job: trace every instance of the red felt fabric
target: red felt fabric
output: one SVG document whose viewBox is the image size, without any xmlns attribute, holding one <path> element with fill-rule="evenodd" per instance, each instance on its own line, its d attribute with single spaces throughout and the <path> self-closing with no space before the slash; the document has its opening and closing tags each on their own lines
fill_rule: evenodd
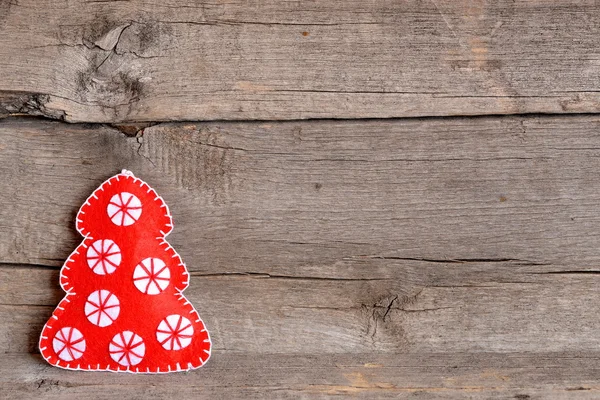
<svg viewBox="0 0 600 400">
<path fill-rule="evenodd" d="M 77 229 L 85 238 L 65 263 L 61 271 L 60 283 L 66 294 L 43 329 L 39 345 L 42 355 L 50 364 L 67 369 L 123 371 L 133 372 L 158 373 L 193 369 L 202 366 L 210 356 L 211 344 L 209 335 L 197 312 L 181 292 L 188 286 L 189 276 L 185 266 L 176 251 L 164 240 L 173 227 L 168 207 L 152 188 L 129 172 L 124 171 L 106 181 L 89 197 L 77 215 Z"/>
</svg>

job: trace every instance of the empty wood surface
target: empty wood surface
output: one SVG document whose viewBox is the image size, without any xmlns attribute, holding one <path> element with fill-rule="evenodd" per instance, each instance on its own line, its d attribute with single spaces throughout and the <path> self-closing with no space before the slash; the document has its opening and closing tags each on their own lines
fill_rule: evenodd
<svg viewBox="0 0 600 400">
<path fill-rule="evenodd" d="M 590 113 L 600 111 L 600 9 L 596 0 L 534 1 L 492 0 L 459 1 L 449 0 L 369 1 L 361 0 L 293 1 L 277 0 L 243 1 L 139 0 L 127 1 L 1 0 L 0 5 L 0 114 L 30 114 L 71 121 L 103 122 L 197 120 L 279 120 L 325 118 L 388 118 L 392 117 L 540 113 Z"/>
<path fill-rule="evenodd" d="M 147 128 L 135 137 L 108 126 L 63 123 L 21 118 L 0 119 L 0 331 L 0 398 L 167 398 L 178 394 L 186 398 L 325 398 L 337 396 L 362 398 L 591 399 L 599 397 L 600 335 L 598 276 L 600 223 L 599 219 L 600 116 L 497 117 L 350 121 L 164 123 Z M 73 227 L 76 209 L 100 183 L 125 167 L 154 187 L 171 206 L 175 227 L 168 240 L 184 258 L 192 277 L 186 295 L 198 309 L 212 334 L 215 351 L 209 363 L 198 371 L 157 377 L 63 371 L 45 364 L 36 348 L 40 330 L 63 294 L 58 284 L 58 269 L 81 239 Z"/>
</svg>

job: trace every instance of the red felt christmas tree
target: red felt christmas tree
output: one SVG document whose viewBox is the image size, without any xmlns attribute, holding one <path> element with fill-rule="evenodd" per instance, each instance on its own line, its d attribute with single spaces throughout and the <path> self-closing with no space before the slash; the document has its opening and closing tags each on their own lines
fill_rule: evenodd
<svg viewBox="0 0 600 400">
<path fill-rule="evenodd" d="M 165 240 L 172 228 L 172 220 L 168 207 L 152 188 L 128 171 L 124 171 L 104 182 L 86 201 L 77 215 L 77 229 L 85 238 L 64 264 L 60 276 L 60 284 L 67 293 L 43 329 L 39 344 L 42 355 L 51 364 L 65 369 L 157 373 L 191 370 L 202 366 L 210 356 L 211 344 L 208 332 L 194 307 L 181 293 L 188 285 L 189 275 L 179 255 Z"/>
</svg>

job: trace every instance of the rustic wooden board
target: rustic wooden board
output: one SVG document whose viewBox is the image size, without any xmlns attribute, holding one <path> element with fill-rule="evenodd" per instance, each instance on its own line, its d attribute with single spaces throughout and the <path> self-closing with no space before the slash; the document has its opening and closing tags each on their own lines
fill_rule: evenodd
<svg viewBox="0 0 600 400">
<path fill-rule="evenodd" d="M 414 282 L 404 282 L 402 270 L 409 269 L 402 264 L 388 265 L 391 277 L 382 281 L 302 278 L 263 278 L 220 276 L 194 277 L 186 295 L 197 307 L 212 334 L 216 351 L 259 354 L 281 353 L 316 354 L 334 353 L 357 354 L 375 351 L 385 353 L 401 352 L 422 353 L 500 352 L 591 351 L 599 347 L 597 312 L 590 305 L 600 301 L 596 279 L 583 274 L 555 275 L 524 271 L 503 274 L 508 280 L 493 279 L 482 262 L 460 268 L 425 268 L 423 282 L 418 289 L 413 289 Z M 0 319 L 5 322 L 0 328 L 0 346 L 10 352 L 37 353 L 38 334 L 62 295 L 57 283 L 58 271 L 46 271 L 36 267 L 11 267 L 2 268 L 0 292 Z M 448 282 L 463 276 L 460 270 L 477 270 L 480 277 L 465 284 Z M 20 286 L 24 292 L 14 293 Z M 496 267 L 505 271 L 510 268 Z"/>
<path fill-rule="evenodd" d="M 259 1 L 108 1 L 7 0 L 0 2 L 0 114 L 26 113 L 73 121 L 119 122 L 125 121 L 261 119 L 265 120 L 466 115 L 532 113 L 587 113 L 600 111 L 600 96 L 597 83 L 600 78 L 600 14 L 596 0 L 536 1 L 491 0 L 463 1 L 442 0 L 378 1 L 348 0 L 314 1 L 263 0 Z"/>
<path fill-rule="evenodd" d="M 353 355 L 327 354 L 314 356 L 283 354 L 254 355 L 222 352 L 200 371 L 185 374 L 150 376 L 137 376 L 100 373 L 63 372 L 44 364 L 39 355 L 8 354 L 3 356 L 0 379 L 5 398 L 18 399 L 42 398 L 46 399 L 85 398 L 103 399 L 128 398 L 140 399 L 173 397 L 218 399 L 311 398 L 403 399 L 500 399 L 523 400 L 558 399 L 598 399 L 598 381 L 599 352 L 573 353 L 548 353 L 508 354 L 504 353 L 402 354 L 385 354 L 377 353 Z"/>
<path fill-rule="evenodd" d="M 598 397 L 599 356 L 598 267 L 600 260 L 597 173 L 600 168 L 600 116 L 548 116 L 340 122 L 198 123 L 161 124 L 144 129 L 142 136 L 129 136 L 111 127 L 8 118 L 0 122 L 0 225 L 0 301 L 0 350 L 5 354 L 0 369 L 0 385 L 6 398 L 150 397 L 170 397 L 176 392 L 189 397 L 234 398 L 355 396 L 359 398 L 591 399 Z M 197 307 L 214 337 L 214 359 L 199 371 L 156 378 L 60 371 L 43 363 L 35 347 L 40 329 L 62 295 L 58 282 L 58 268 L 81 239 L 74 229 L 74 212 L 95 187 L 122 168 L 129 168 L 156 188 L 171 206 L 176 226 L 168 241 L 181 253 L 193 277 L 186 294 Z"/>
</svg>

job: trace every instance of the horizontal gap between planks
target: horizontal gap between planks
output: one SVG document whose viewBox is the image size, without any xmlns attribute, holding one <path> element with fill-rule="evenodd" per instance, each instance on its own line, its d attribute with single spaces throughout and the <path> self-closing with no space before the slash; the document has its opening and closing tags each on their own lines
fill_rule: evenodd
<svg viewBox="0 0 600 400">
<path fill-rule="evenodd" d="M 285 123 L 322 122 L 358 122 L 381 121 L 406 121 L 476 119 L 528 118 L 574 118 L 590 116 L 600 116 L 599 112 L 583 112 L 581 113 L 524 113 L 502 114 L 462 115 L 436 116 L 385 117 L 337 118 L 316 118 L 294 119 L 232 119 L 194 120 L 168 120 L 146 121 L 130 121 L 109 123 L 105 122 L 70 122 L 59 119 L 36 115 L 24 114 L 13 114 L 4 117 L 0 117 L 0 123 L 3 121 L 24 119 L 57 122 L 63 123 L 75 126 L 80 125 L 84 125 L 88 127 L 110 127 L 118 130 L 126 134 L 117 127 L 122 126 L 128 126 L 143 125 L 144 128 L 163 124 L 192 123 L 217 123 L 238 124 Z"/>
</svg>

